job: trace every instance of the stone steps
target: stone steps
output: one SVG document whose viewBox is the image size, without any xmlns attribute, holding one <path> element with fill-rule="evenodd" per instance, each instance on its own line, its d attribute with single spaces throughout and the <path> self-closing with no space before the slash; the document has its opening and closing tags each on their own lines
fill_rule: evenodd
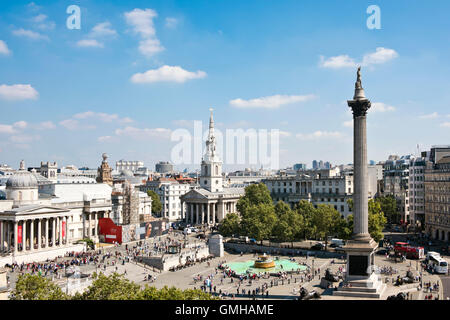
<svg viewBox="0 0 450 320">
<path fill-rule="evenodd" d="M 377 292 L 373 292 L 355 291 L 342 291 L 342 288 L 337 291 L 333 292 L 333 295 L 337 296 L 348 297 L 369 298 L 371 298 L 380 299 L 386 287 L 384 283 L 378 290 Z"/>
</svg>

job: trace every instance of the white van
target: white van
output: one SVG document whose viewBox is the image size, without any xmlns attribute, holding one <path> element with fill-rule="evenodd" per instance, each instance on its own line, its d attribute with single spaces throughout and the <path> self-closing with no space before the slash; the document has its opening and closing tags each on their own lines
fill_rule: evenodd
<svg viewBox="0 0 450 320">
<path fill-rule="evenodd" d="M 441 257 L 439 253 L 437 252 L 429 251 L 429 253 L 428 251 L 425 259 L 428 261 L 429 261 L 431 257 L 441 258 L 439 257 Z"/>
<path fill-rule="evenodd" d="M 330 243 L 330 247 L 341 247 L 345 245 L 345 241 L 341 239 L 331 239 Z"/>
</svg>

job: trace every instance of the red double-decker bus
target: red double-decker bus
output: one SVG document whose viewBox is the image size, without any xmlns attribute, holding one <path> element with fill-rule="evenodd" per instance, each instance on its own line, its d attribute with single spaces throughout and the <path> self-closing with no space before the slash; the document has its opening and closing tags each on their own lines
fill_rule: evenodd
<svg viewBox="0 0 450 320">
<path fill-rule="evenodd" d="M 406 258 L 413 259 L 422 259 L 425 257 L 424 254 L 424 248 L 422 247 L 417 247 L 411 246 L 407 243 L 403 242 L 396 242 L 394 248 L 394 252 L 398 253 L 397 252 L 402 254 L 406 256 Z"/>
</svg>

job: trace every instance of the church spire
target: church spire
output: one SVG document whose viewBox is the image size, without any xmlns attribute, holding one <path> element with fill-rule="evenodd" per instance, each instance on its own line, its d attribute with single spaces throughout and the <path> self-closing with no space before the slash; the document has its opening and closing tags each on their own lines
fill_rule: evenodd
<svg viewBox="0 0 450 320">
<path fill-rule="evenodd" d="M 214 132 L 213 108 L 209 108 L 210 112 L 211 112 L 210 116 L 209 127 L 209 131 L 208 138 L 206 142 L 206 151 L 205 160 L 213 161 L 216 160 L 216 144 Z"/>
</svg>

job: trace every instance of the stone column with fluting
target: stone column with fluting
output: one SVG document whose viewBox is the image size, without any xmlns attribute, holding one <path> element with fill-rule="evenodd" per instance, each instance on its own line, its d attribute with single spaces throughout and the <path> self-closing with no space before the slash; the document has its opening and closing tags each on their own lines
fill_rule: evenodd
<svg viewBox="0 0 450 320">
<path fill-rule="evenodd" d="M 56 233 L 55 230 L 56 232 L 55 228 L 56 230 L 56 225 L 55 218 L 52 218 L 52 247 L 55 247 L 56 245 L 55 237 Z"/>
<path fill-rule="evenodd" d="M 36 220 L 32 219 L 30 221 L 30 250 L 32 251 L 36 250 L 34 248 L 34 221 Z"/>
<path fill-rule="evenodd" d="M 45 221 L 45 248 L 48 248 L 49 246 L 49 218 L 46 218 Z"/>
<path fill-rule="evenodd" d="M 22 223 L 22 250 L 23 252 L 26 251 L 27 247 L 27 220 L 23 220 Z"/>
<path fill-rule="evenodd" d="M 358 240 L 369 239 L 370 237 L 368 230 L 368 189 L 367 148 L 366 125 L 366 114 L 372 103 L 365 97 L 364 90 L 361 83 L 360 68 L 359 66 L 357 80 L 355 84 L 355 92 L 353 100 L 348 100 L 348 106 L 352 109 L 354 122 L 354 182 L 353 205 L 354 228 L 353 229 L 353 239 Z"/>
<path fill-rule="evenodd" d="M 41 233 L 41 229 L 42 219 L 37 219 L 38 224 L 37 231 L 37 243 L 38 249 L 36 250 L 40 250 L 42 249 L 41 246 L 42 246 L 41 243 L 42 239 L 40 238 L 42 237 Z"/>
<path fill-rule="evenodd" d="M 196 223 L 198 226 L 199 222 L 199 204 L 197 203 L 195 204 L 196 210 Z"/>
<path fill-rule="evenodd" d="M 202 202 L 201 207 L 201 224 L 203 225 L 205 222 L 205 214 L 204 205 Z"/>
<path fill-rule="evenodd" d="M 18 223 L 16 220 L 14 223 L 14 253 L 17 253 L 18 251 Z"/>
</svg>

